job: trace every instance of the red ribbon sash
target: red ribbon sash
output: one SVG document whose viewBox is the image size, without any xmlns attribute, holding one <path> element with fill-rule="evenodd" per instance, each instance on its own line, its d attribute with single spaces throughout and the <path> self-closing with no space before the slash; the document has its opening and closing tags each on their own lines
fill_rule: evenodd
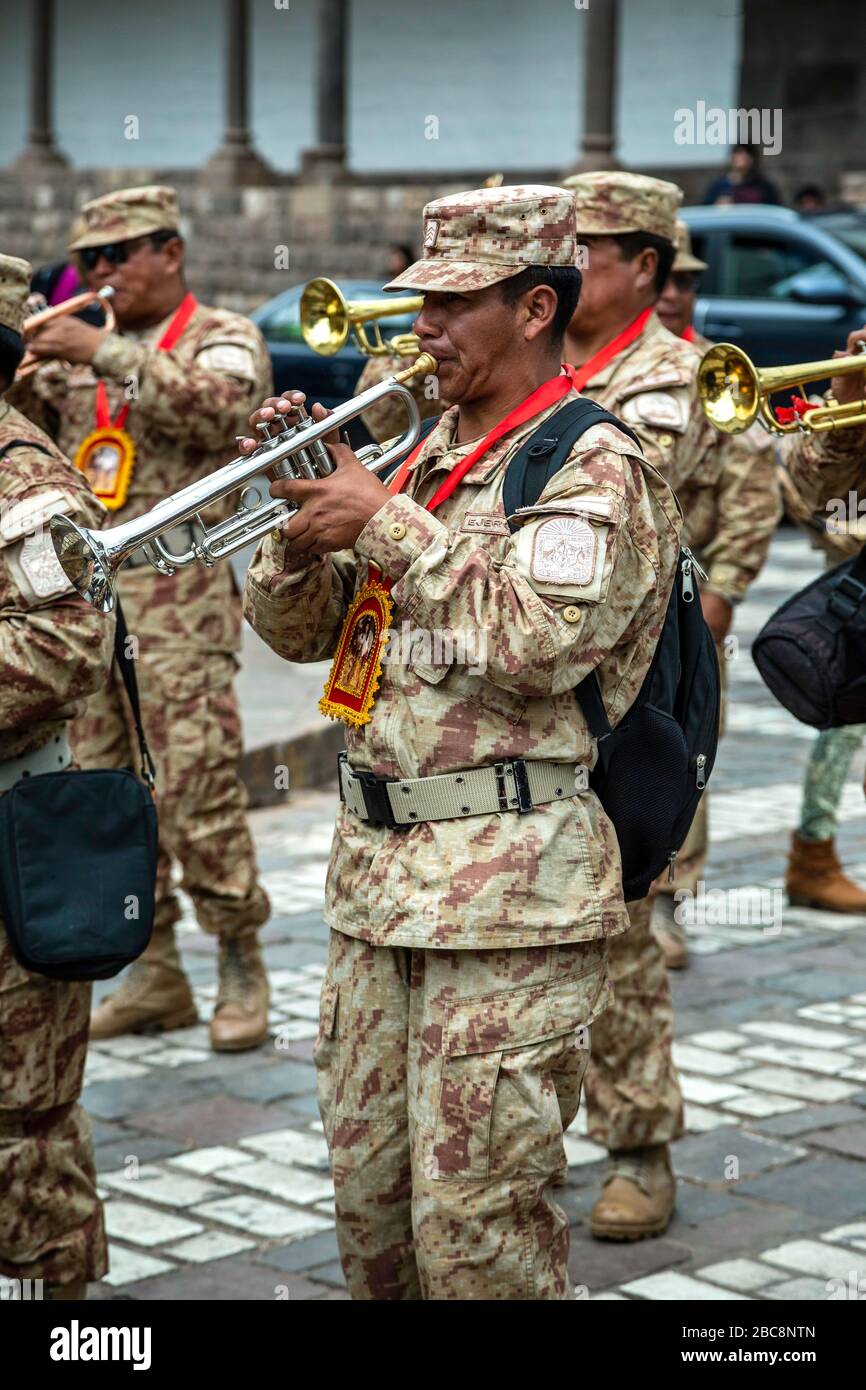
<svg viewBox="0 0 866 1390">
<path fill-rule="evenodd" d="M 182 335 L 197 305 L 197 301 L 193 293 L 187 292 L 174 314 L 157 346 L 157 350 L 169 351 L 174 347 Z M 111 428 L 122 429 L 129 414 L 130 402 L 124 403 L 119 410 L 116 420 L 112 422 L 110 412 L 107 389 L 104 380 L 99 380 L 96 390 L 96 425 L 98 429 Z"/>
<path fill-rule="evenodd" d="M 581 391 L 597 372 L 601 370 L 627 346 L 640 336 L 655 306 L 649 306 L 643 311 L 620 333 L 605 346 L 592 356 L 576 373 L 574 385 L 576 390 Z"/>
<path fill-rule="evenodd" d="M 688 324 L 680 336 L 684 340 L 688 342 L 693 342 L 695 338 L 695 330 L 692 324 Z"/>
<path fill-rule="evenodd" d="M 449 474 L 426 505 L 426 510 L 432 512 L 449 497 L 476 462 L 503 436 L 521 424 L 541 413 L 554 403 L 569 394 L 574 387 L 575 373 L 570 364 L 563 364 L 561 373 L 544 383 L 507 414 Z M 427 441 L 422 440 L 404 461 L 388 485 L 392 494 L 398 494 L 405 483 L 412 465 Z M 369 573 L 370 580 L 379 579 L 380 571 L 371 563 Z M 391 581 L 386 578 L 382 583 L 390 591 Z"/>
</svg>

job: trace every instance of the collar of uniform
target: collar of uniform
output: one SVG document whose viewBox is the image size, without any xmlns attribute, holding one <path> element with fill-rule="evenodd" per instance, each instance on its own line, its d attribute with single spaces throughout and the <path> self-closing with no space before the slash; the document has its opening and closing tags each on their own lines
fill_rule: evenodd
<svg viewBox="0 0 866 1390">
<path fill-rule="evenodd" d="M 460 409 L 453 405 L 444 414 L 424 442 L 424 447 L 408 472 L 414 482 L 421 467 L 427 479 L 435 470 L 447 474 L 478 443 L 478 439 L 458 445 L 453 444 Z M 512 454 L 515 448 L 568 400 L 576 398 L 576 393 L 570 392 L 543 411 L 507 433 L 488 450 L 464 476 L 461 481 L 470 484 L 480 484 L 489 480 L 496 472 L 504 458 Z"/>
<path fill-rule="evenodd" d="M 10 404 L 5 400 L 0 400 L 0 423 L 4 420 L 9 413 L 11 408 Z"/>
<path fill-rule="evenodd" d="M 122 336 L 132 342 L 146 345 L 160 340 L 167 330 L 177 312 L 178 305 L 162 320 L 146 329 L 138 331 L 119 329 L 115 330 Z M 201 306 L 197 304 L 189 323 L 193 323 Z"/>
<path fill-rule="evenodd" d="M 585 384 L 584 389 L 591 396 L 593 388 L 606 386 L 613 378 L 633 353 L 646 343 L 647 339 L 656 335 L 664 330 L 663 325 L 654 309 L 638 336 L 613 358 Z"/>
</svg>

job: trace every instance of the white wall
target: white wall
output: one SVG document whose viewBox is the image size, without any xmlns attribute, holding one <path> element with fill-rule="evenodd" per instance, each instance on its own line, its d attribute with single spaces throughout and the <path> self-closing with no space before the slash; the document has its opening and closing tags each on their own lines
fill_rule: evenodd
<svg viewBox="0 0 866 1390">
<path fill-rule="evenodd" d="M 351 0 L 349 138 L 351 164 L 359 171 L 415 170 L 421 174 L 464 168 L 527 169 L 564 165 L 576 158 L 581 126 L 582 52 L 587 13 L 564 0 Z M 57 0 L 55 128 L 61 146 L 78 166 L 197 166 L 217 147 L 223 126 L 223 0 L 156 0 L 130 6 L 110 0 Z M 622 0 L 619 99 L 620 159 L 631 165 L 704 163 L 710 150 L 673 144 L 673 111 L 699 100 L 728 107 L 735 100 L 741 0 Z M 315 0 L 288 0 L 289 9 L 277 9 L 273 0 L 252 0 L 252 122 L 258 150 L 279 169 L 296 170 L 300 151 L 315 141 Z M 26 139 L 30 13 L 20 0 L 0 0 L 0 165 L 13 160 Z M 126 139 L 127 116 L 139 118 L 139 139 Z M 439 120 L 438 139 L 424 138 L 430 115 Z"/>
</svg>

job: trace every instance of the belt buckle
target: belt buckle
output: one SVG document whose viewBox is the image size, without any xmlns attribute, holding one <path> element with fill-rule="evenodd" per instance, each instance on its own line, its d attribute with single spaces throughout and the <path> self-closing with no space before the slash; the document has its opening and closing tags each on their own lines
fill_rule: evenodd
<svg viewBox="0 0 866 1390">
<path fill-rule="evenodd" d="M 369 771 L 352 769 L 348 762 L 348 750 L 341 750 L 338 756 L 338 781 L 341 801 L 345 804 L 342 773 L 344 769 L 360 785 L 362 797 L 367 815 L 366 823 L 372 825 L 382 825 L 392 830 L 406 830 L 406 825 L 396 822 L 386 788 L 389 784 L 398 780 L 379 778 Z"/>
<path fill-rule="evenodd" d="M 506 789 L 506 773 L 509 768 L 512 775 L 516 797 L 516 808 L 521 815 L 535 809 L 530 792 L 525 759 L 517 758 L 507 762 L 501 762 L 494 765 L 497 793 L 500 810 L 515 809 L 515 797 L 509 798 Z"/>
</svg>

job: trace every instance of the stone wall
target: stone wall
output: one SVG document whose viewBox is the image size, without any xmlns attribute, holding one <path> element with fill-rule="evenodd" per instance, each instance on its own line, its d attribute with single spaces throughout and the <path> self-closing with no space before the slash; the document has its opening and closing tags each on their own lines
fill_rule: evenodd
<svg viewBox="0 0 866 1390">
<path fill-rule="evenodd" d="M 385 248 L 391 240 L 419 245 L 422 208 L 428 200 L 483 183 L 490 169 L 426 182 L 364 179 L 331 186 L 285 180 L 277 186 L 221 192 L 202 185 L 195 172 L 114 169 L 95 172 L 76 171 L 41 185 L 24 187 L 9 173 L 0 173 L 0 250 L 24 256 L 36 265 L 64 257 L 67 232 L 76 210 L 88 199 L 118 187 L 164 181 L 177 187 L 188 246 L 188 279 L 200 299 L 245 312 L 293 284 L 323 273 L 339 281 L 340 277 L 385 277 Z M 711 170 L 678 171 L 688 199 L 699 198 Z M 551 169 L 532 176 L 534 182 L 556 182 L 563 171 Z M 527 177 L 520 171 L 506 172 L 508 182 Z"/>
</svg>

